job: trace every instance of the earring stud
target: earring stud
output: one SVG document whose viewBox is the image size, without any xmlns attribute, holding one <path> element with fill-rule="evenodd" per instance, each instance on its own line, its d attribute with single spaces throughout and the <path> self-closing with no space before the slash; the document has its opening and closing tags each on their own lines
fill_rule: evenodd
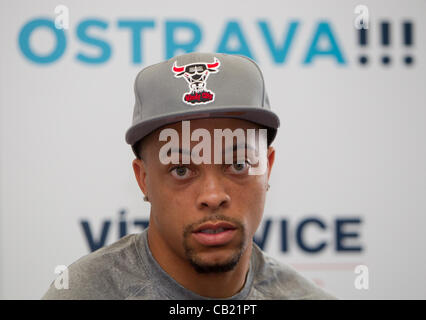
<svg viewBox="0 0 426 320">
<path fill-rule="evenodd" d="M 145 195 L 143 198 L 144 201 L 147 202 L 149 201 L 148 197 Z"/>
</svg>

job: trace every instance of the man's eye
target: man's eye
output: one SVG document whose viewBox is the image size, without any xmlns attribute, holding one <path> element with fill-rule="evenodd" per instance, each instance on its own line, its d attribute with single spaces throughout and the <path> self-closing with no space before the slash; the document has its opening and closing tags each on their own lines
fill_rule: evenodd
<svg viewBox="0 0 426 320">
<path fill-rule="evenodd" d="M 245 169 L 246 165 L 245 163 L 235 163 L 237 164 L 233 164 L 234 169 L 237 171 L 241 171 Z"/>
<path fill-rule="evenodd" d="M 243 162 L 241 162 L 233 163 L 229 168 L 229 169 L 232 173 L 241 174 L 246 172 L 250 167 L 250 163 L 247 161 Z"/>
<path fill-rule="evenodd" d="M 180 179 L 188 178 L 190 176 L 191 172 L 192 171 L 188 168 L 183 166 L 179 166 L 179 167 L 172 168 L 170 172 L 175 178 Z"/>
</svg>

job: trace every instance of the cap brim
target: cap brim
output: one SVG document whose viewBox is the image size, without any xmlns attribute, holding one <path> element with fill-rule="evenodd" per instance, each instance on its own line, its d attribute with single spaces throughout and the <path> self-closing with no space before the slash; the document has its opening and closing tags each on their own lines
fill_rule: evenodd
<svg viewBox="0 0 426 320">
<path fill-rule="evenodd" d="M 275 113 L 268 109 L 255 108 L 242 106 L 240 107 L 236 106 L 228 107 L 215 106 L 210 108 L 206 107 L 189 111 L 187 110 L 182 112 L 172 113 L 158 117 L 148 118 L 130 127 L 127 131 L 125 137 L 127 143 L 133 146 L 138 141 L 157 129 L 166 125 L 186 120 L 209 118 L 233 118 L 245 120 L 261 125 L 262 125 L 275 130 L 268 130 L 268 143 L 270 144 L 275 137 L 277 129 L 281 125 L 278 117 Z"/>
</svg>

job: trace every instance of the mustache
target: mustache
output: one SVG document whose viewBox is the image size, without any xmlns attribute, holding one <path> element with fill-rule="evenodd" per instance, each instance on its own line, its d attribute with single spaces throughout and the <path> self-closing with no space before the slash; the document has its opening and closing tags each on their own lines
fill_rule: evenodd
<svg viewBox="0 0 426 320">
<path fill-rule="evenodd" d="M 215 214 L 213 215 L 209 215 L 203 218 L 198 221 L 186 226 L 185 226 L 183 234 L 185 239 L 187 237 L 202 224 L 207 222 L 211 222 L 214 223 L 220 221 L 226 221 L 232 223 L 236 228 L 242 230 L 244 233 L 245 229 L 245 228 L 243 224 L 237 219 L 233 218 L 220 214 Z"/>
</svg>

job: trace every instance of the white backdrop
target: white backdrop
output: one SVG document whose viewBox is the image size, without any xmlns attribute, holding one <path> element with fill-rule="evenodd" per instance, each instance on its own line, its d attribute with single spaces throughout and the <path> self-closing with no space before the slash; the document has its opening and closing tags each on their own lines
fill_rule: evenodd
<svg viewBox="0 0 426 320">
<path fill-rule="evenodd" d="M 92 237 L 92 245 L 109 245 L 125 233 L 140 232 L 148 217 L 149 207 L 143 200 L 131 170 L 132 152 L 123 139 L 133 112 L 133 81 L 139 69 L 188 50 L 229 52 L 248 54 L 258 62 L 264 73 L 272 107 L 280 115 L 282 126 L 274 143 L 277 152 L 263 222 L 256 237 L 264 240 L 264 249 L 283 262 L 292 265 L 303 274 L 340 298 L 355 299 L 426 299 L 426 234 L 426 118 L 425 25 L 426 1 L 261 1 L 216 1 L 194 5 L 193 1 L 28 1 L 4 1 L 0 3 L 0 241 L 0 299 L 39 299 L 55 277 L 54 270 L 57 265 L 67 265 L 91 251 L 88 238 Z M 354 22 L 358 15 L 354 11 L 358 4 L 366 5 L 369 13 L 368 46 L 360 46 Z M 64 4 L 69 10 L 69 29 L 56 31 L 42 21 L 55 21 L 55 8 Z M 368 266 L 369 289 L 360 290 L 355 287 L 355 265 Z M 403 22 L 411 24 L 412 45 L 404 44 Z M 382 22 L 388 23 L 390 45 L 383 44 Z M 306 249 L 322 243 L 324 247 L 313 254 Z M 414 63 L 406 64 L 402 58 L 410 54 Z M 360 54 L 368 57 L 368 64 L 359 63 Z M 383 55 L 390 57 L 390 63 L 383 64 Z M 297 240 L 298 229 L 303 236 Z"/>
</svg>

